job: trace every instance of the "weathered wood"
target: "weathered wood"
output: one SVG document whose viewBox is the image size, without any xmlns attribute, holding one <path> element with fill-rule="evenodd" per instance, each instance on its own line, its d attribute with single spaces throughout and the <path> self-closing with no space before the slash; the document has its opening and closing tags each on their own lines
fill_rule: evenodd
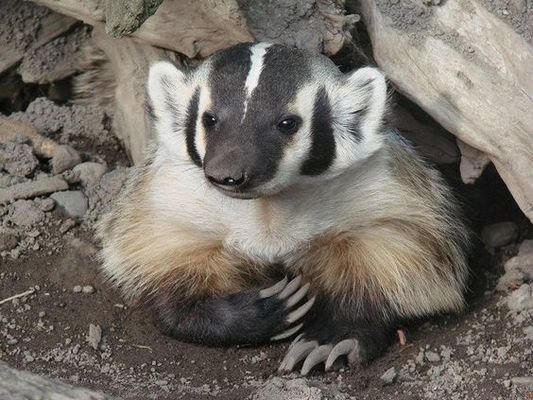
<svg viewBox="0 0 533 400">
<path fill-rule="evenodd" d="M 507 25 L 485 9 L 478 0 L 460 1 L 448 1 L 424 11 L 423 25 L 416 26 L 416 18 L 407 22 L 408 8 L 424 7 L 420 2 L 409 1 L 395 2 L 384 0 L 360 0 L 361 12 L 369 32 L 376 61 L 400 91 L 420 106 L 445 128 L 469 145 L 485 153 L 494 164 L 524 213 L 533 221 L 533 50 L 526 40 Z"/>
<path fill-rule="evenodd" d="M 58 146 L 56 142 L 40 134 L 35 127 L 20 121 L 13 120 L 0 115 L 0 141 L 7 141 L 11 139 L 16 135 L 22 135 L 30 141 L 36 154 L 42 157 L 49 158 L 53 157 Z"/>
<path fill-rule="evenodd" d="M 113 121 L 114 132 L 124 144 L 135 164 L 142 162 L 146 145 L 153 136 L 152 125 L 145 109 L 147 76 L 150 64 L 163 59 L 170 59 L 170 54 L 161 49 L 138 42 L 134 39 L 126 37 L 118 39 L 113 39 L 106 34 L 102 25 L 96 25 L 93 31 L 93 44 L 105 52 L 115 79 L 115 91 Z"/>
<path fill-rule="evenodd" d="M 96 392 L 81 388 L 77 388 L 64 383 L 46 378 L 27 372 L 17 370 L 10 367 L 5 362 L 0 362 L 0 399 L 19 400 L 98 400 L 112 400 L 113 398 L 102 393 Z"/>
<path fill-rule="evenodd" d="M 235 0 L 165 0 L 157 10 L 140 28 L 133 32 L 132 36 L 146 43 L 159 47 L 176 51 L 192 58 L 198 56 L 205 57 L 220 49 L 242 42 L 254 41 L 248 29 L 245 20 Z M 94 0 L 31 0 L 38 4 L 46 6 L 53 10 L 81 20 L 92 25 L 101 22 L 105 22 L 105 11 L 100 3 Z"/>
</svg>

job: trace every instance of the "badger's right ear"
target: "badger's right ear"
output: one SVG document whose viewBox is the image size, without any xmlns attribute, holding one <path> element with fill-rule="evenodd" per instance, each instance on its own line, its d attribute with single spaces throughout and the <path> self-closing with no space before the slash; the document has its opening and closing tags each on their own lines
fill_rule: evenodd
<svg viewBox="0 0 533 400">
<path fill-rule="evenodd" d="M 186 89 L 185 74 L 169 62 L 164 61 L 153 64 L 150 68 L 148 82 L 148 92 L 153 114 L 159 120 L 171 114 L 180 114 L 182 111 L 182 105 L 185 101 L 186 93 Z"/>
</svg>

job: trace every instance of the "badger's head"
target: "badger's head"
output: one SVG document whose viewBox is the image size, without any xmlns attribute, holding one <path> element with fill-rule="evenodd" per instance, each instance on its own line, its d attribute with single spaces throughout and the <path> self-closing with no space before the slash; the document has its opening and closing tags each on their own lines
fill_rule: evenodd
<svg viewBox="0 0 533 400">
<path fill-rule="evenodd" d="M 162 62 L 153 65 L 150 70 L 148 87 L 160 145 L 176 162 L 187 162 L 203 170 L 206 179 L 224 194 L 239 198 L 253 198 L 275 194 L 294 186 L 330 179 L 366 159 L 384 144 L 380 128 L 386 105 L 386 84 L 383 75 L 375 68 L 362 68 L 349 74 L 342 74 L 330 60 L 324 56 L 277 45 L 260 43 L 238 45 L 214 54 L 197 69 L 189 73 L 183 73 L 170 63 Z"/>
</svg>

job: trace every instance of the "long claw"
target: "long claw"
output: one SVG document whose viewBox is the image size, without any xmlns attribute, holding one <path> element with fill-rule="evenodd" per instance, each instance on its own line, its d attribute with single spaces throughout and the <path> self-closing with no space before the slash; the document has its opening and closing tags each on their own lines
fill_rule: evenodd
<svg viewBox="0 0 533 400">
<path fill-rule="evenodd" d="M 284 358 L 278 370 L 279 371 L 287 371 L 289 372 L 293 370 L 295 365 L 313 351 L 312 350 L 318 346 L 318 341 L 311 341 L 309 342 L 300 342 L 295 344 L 289 351 Z"/>
<path fill-rule="evenodd" d="M 303 364 L 301 371 L 301 375 L 307 375 L 314 366 L 326 360 L 332 349 L 332 345 L 323 345 L 316 348 L 308 355 Z"/>
<path fill-rule="evenodd" d="M 268 288 L 261 290 L 259 293 L 260 298 L 265 298 L 270 297 L 282 291 L 287 285 L 288 279 L 286 275 L 283 279 L 272 286 Z"/>
<path fill-rule="evenodd" d="M 285 339 L 291 336 L 297 332 L 303 327 L 303 323 L 300 324 L 281 333 L 275 336 L 271 337 L 270 341 L 275 341 Z"/>
<path fill-rule="evenodd" d="M 326 371 L 330 369 L 337 358 L 344 355 L 348 355 L 348 356 L 354 352 L 358 353 L 359 345 L 356 339 L 345 339 L 335 345 L 331 351 L 325 363 L 325 369 Z M 349 360 L 351 364 L 356 359 Z"/>
<path fill-rule="evenodd" d="M 303 317 L 311 308 L 313 306 L 315 299 L 315 297 L 313 297 L 304 304 L 295 310 L 290 313 L 287 317 L 286 322 L 289 324 L 291 324 Z"/>
<path fill-rule="evenodd" d="M 298 276 L 289 282 L 283 290 L 278 296 L 280 299 L 284 299 L 294 293 L 298 288 L 300 284 L 302 279 L 302 275 L 298 275 Z"/>
<path fill-rule="evenodd" d="M 309 289 L 311 283 L 307 283 L 288 299 L 286 303 L 287 307 L 289 308 L 293 306 L 299 302 L 307 293 Z"/>
<path fill-rule="evenodd" d="M 304 333 L 301 333 L 295 337 L 289 346 L 289 350 L 303 337 Z"/>
<path fill-rule="evenodd" d="M 348 362 L 351 366 L 351 364 L 360 363 L 362 358 L 361 353 L 361 349 L 359 343 L 356 339 L 353 339 L 355 343 L 354 346 L 352 350 L 348 355 Z"/>
</svg>

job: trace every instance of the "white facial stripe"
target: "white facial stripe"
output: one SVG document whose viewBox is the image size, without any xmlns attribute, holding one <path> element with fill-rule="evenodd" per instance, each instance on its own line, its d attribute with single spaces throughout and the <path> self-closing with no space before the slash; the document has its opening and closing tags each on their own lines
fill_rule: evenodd
<svg viewBox="0 0 533 400">
<path fill-rule="evenodd" d="M 248 102 L 252 95 L 254 90 L 258 85 L 261 72 L 263 68 L 264 61 L 264 57 L 266 53 L 267 48 L 272 45 L 269 43 L 260 43 L 251 47 L 251 54 L 250 58 L 251 62 L 250 69 L 247 76 L 245 83 L 246 97 L 244 101 L 244 110 L 241 122 L 243 121 L 246 115 Z"/>
<path fill-rule="evenodd" d="M 196 128 L 195 143 L 196 149 L 202 161 L 202 163 L 205 156 L 206 148 L 206 143 L 205 130 L 202 121 L 202 117 L 203 113 L 211 107 L 211 96 L 210 89 L 207 85 L 203 85 L 201 88 L 198 111 L 198 117 L 196 123 Z"/>
</svg>

